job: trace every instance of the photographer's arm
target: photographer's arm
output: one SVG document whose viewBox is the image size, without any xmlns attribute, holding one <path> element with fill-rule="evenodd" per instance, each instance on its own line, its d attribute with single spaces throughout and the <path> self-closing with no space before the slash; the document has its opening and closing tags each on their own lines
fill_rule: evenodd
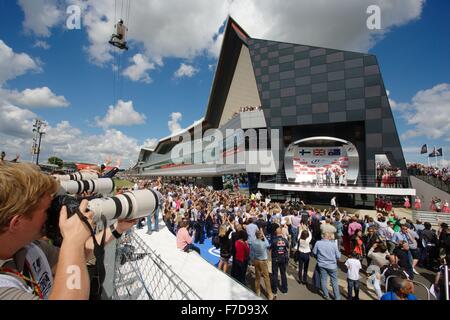
<svg viewBox="0 0 450 320">
<path fill-rule="evenodd" d="M 139 219 L 132 220 L 121 220 L 116 222 L 114 227 L 119 234 L 123 234 L 135 225 Z M 93 257 L 94 244 L 92 237 L 89 237 L 85 244 L 85 256 L 86 262 Z M 105 246 L 111 242 L 116 239 L 109 228 L 107 228 L 105 238 Z M 97 244 L 101 242 L 103 235 L 103 231 L 96 233 Z"/>
<path fill-rule="evenodd" d="M 66 207 L 62 207 L 60 214 L 60 218 L 59 225 L 63 239 L 59 254 L 58 262 L 52 290 L 49 296 L 49 300 L 87 300 L 89 297 L 90 284 L 89 283 L 89 277 L 84 256 L 85 255 L 84 244 L 90 234 L 88 229 L 76 214 L 68 219 Z M 92 214 L 86 210 L 87 205 L 87 201 L 81 203 L 85 207 L 81 212 L 87 217 L 89 222 L 91 222 Z"/>
</svg>

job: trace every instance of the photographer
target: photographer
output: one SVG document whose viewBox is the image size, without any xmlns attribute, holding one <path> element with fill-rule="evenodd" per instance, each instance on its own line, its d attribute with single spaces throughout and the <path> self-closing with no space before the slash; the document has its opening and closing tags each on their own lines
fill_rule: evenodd
<svg viewBox="0 0 450 320">
<path fill-rule="evenodd" d="M 44 224 L 47 218 L 47 211 L 52 201 L 53 196 L 59 188 L 58 183 L 51 177 L 42 173 L 36 166 L 29 164 L 21 164 L 5 163 L 0 166 L 0 299 L 15 300 L 50 299 L 88 299 L 90 286 L 86 264 L 86 260 L 92 256 L 93 244 L 90 232 L 87 227 L 76 214 L 69 218 L 65 206 L 60 210 L 59 228 L 63 237 L 61 248 L 57 248 L 42 240 Z M 80 212 L 92 226 L 92 213 L 87 210 L 88 201 L 83 201 L 80 205 Z M 130 221 L 117 223 L 115 234 L 125 232 L 130 226 Z M 115 238 L 111 230 L 107 230 L 106 243 Z"/>
</svg>

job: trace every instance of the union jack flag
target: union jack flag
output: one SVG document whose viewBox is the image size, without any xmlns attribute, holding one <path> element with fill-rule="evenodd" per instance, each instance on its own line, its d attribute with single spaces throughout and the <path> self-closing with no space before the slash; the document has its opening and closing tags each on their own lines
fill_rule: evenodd
<svg viewBox="0 0 450 320">
<path fill-rule="evenodd" d="M 313 151 L 313 155 L 316 156 L 325 156 L 326 150 L 324 149 L 314 149 Z"/>
</svg>

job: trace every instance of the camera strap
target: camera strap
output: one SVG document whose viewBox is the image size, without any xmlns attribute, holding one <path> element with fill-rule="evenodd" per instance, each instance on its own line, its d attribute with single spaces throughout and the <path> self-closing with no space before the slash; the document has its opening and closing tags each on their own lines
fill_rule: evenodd
<svg viewBox="0 0 450 320">
<path fill-rule="evenodd" d="M 103 284 L 105 279 L 106 273 L 104 263 L 105 251 L 104 247 L 107 229 L 107 221 L 105 216 L 101 214 L 101 220 L 103 224 L 103 231 L 102 238 L 100 244 L 97 242 L 96 235 L 94 230 L 85 216 L 78 210 L 76 212 L 78 216 L 86 225 L 90 231 L 93 241 L 94 248 L 93 253 L 96 260 L 95 264 L 94 273 L 91 282 L 91 292 L 95 294 L 94 299 L 101 299 L 101 295 L 103 290 Z"/>
</svg>

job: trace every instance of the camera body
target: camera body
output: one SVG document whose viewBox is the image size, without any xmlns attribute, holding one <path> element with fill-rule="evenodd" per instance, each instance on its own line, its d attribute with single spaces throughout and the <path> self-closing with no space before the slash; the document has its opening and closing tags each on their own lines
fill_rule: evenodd
<svg viewBox="0 0 450 320">
<path fill-rule="evenodd" d="M 44 226 L 45 234 L 48 238 L 52 240 L 55 246 L 60 247 L 62 242 L 62 236 L 59 227 L 59 221 L 61 208 L 66 205 L 67 211 L 67 217 L 69 218 L 75 214 L 79 208 L 80 204 L 83 199 L 90 200 L 103 197 L 100 195 L 95 195 L 84 197 L 73 196 L 65 194 L 55 196 L 52 202 L 50 207 L 47 211 L 47 218 L 46 222 Z"/>
<path fill-rule="evenodd" d="M 79 209 L 81 201 L 85 199 L 89 201 L 88 206 L 88 210 L 94 213 L 93 222 L 99 222 L 103 215 L 107 221 L 118 220 L 130 220 L 145 217 L 156 211 L 163 203 L 163 197 L 158 191 L 145 189 L 127 192 L 115 196 L 105 197 L 101 194 L 96 194 L 88 196 L 84 196 L 70 195 L 64 192 L 63 187 L 59 194 L 54 198 L 48 211 L 48 217 L 44 227 L 45 235 L 52 240 L 55 246 L 60 246 L 62 242 L 62 237 L 59 228 L 59 220 L 61 208 L 66 205 L 68 218 L 74 215 Z"/>
</svg>

